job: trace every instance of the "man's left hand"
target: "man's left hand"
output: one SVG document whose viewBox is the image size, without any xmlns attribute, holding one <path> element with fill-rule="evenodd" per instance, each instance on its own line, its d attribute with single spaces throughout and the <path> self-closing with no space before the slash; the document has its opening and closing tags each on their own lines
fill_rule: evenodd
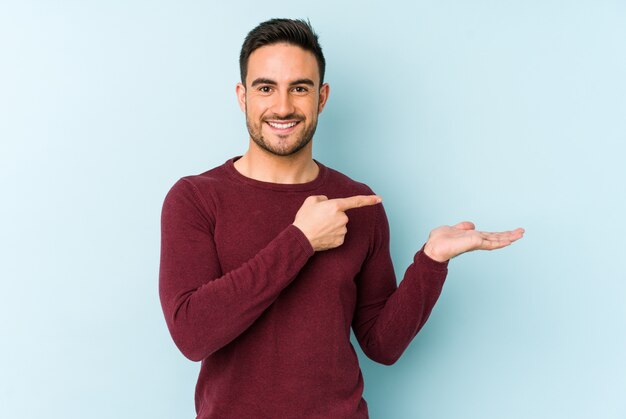
<svg viewBox="0 0 626 419">
<path fill-rule="evenodd" d="M 468 221 L 464 221 L 452 226 L 441 226 L 431 231 L 429 238 L 424 248 L 424 252 L 432 259 L 440 262 L 444 262 L 463 253 L 475 250 L 492 250 L 504 247 L 523 237 L 524 229 L 518 228 L 514 230 L 501 232 L 484 232 L 475 230 L 475 225 Z"/>
</svg>

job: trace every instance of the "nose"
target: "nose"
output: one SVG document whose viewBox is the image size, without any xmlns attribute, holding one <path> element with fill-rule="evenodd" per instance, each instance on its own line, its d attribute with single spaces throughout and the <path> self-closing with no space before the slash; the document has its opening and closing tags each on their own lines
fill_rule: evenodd
<svg viewBox="0 0 626 419">
<path fill-rule="evenodd" d="M 285 117 L 295 112 L 294 103 L 289 91 L 283 91 L 275 95 L 275 100 L 273 108 L 273 113 L 280 117 Z"/>
</svg>

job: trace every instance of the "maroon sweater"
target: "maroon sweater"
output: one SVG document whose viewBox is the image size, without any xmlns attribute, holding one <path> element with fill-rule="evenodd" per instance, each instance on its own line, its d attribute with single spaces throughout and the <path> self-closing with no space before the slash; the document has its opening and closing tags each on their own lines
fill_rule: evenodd
<svg viewBox="0 0 626 419">
<path fill-rule="evenodd" d="M 162 246 L 159 287 L 162 306 L 171 335 L 181 352 L 191 360 L 202 361 L 195 397 L 197 418 L 368 418 L 367 405 L 362 397 L 363 380 L 355 351 L 350 342 L 351 326 L 364 353 L 374 361 L 388 365 L 396 361 L 426 321 L 440 293 L 447 271 L 447 264 L 434 261 L 419 250 L 398 288 L 389 252 L 389 229 L 383 206 L 378 205 L 348 210 L 348 231 L 343 245 L 331 250 L 315 252 L 303 233 L 292 224 L 297 211 L 309 195 L 327 195 L 328 199 L 373 193 L 368 187 L 318 163 L 320 171 L 316 180 L 302 184 L 273 184 L 244 177 L 234 167 L 232 158 L 223 165 L 199 175 L 182 178 L 172 188 L 165 199 L 162 215 Z"/>
</svg>

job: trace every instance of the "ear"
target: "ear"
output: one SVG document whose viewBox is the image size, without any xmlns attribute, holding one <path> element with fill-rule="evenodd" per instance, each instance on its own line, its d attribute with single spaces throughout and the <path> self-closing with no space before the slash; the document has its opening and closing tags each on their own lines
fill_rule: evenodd
<svg viewBox="0 0 626 419">
<path fill-rule="evenodd" d="M 245 86 L 241 83 L 236 84 L 236 93 L 239 105 L 242 111 L 245 113 L 246 109 L 246 90 Z"/>
<path fill-rule="evenodd" d="M 320 88 L 319 97 L 318 114 L 321 113 L 325 105 L 328 98 L 330 92 L 330 88 L 328 84 L 324 83 Z"/>
</svg>

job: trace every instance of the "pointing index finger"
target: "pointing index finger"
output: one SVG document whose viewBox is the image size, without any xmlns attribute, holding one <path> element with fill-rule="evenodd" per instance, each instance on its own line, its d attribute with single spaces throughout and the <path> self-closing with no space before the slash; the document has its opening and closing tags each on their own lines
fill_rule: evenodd
<svg viewBox="0 0 626 419">
<path fill-rule="evenodd" d="M 344 211 L 349 209 L 361 207 L 366 206 L 375 205 L 383 201 L 379 196 L 375 195 L 358 195 L 350 197 L 342 198 L 338 198 L 330 200 L 335 202 L 338 206 L 339 210 Z"/>
</svg>

